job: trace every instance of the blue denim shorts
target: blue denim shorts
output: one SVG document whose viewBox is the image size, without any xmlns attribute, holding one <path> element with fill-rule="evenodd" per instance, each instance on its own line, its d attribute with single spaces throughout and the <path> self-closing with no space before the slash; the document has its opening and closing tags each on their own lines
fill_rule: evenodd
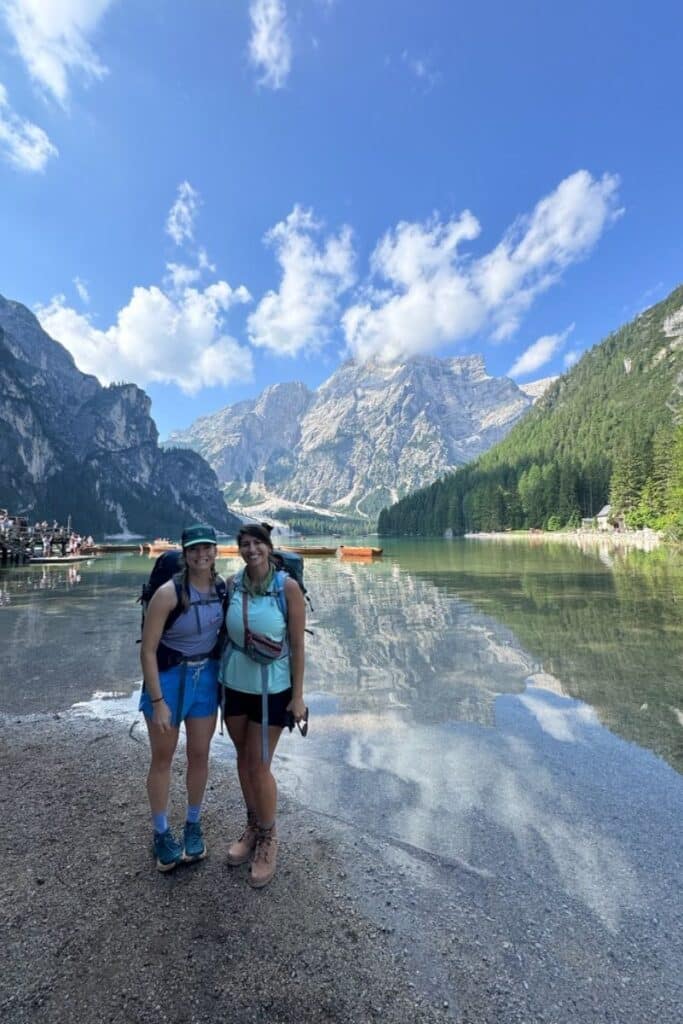
<svg viewBox="0 0 683 1024">
<path fill-rule="evenodd" d="M 219 698 L 218 675 L 219 661 L 215 659 L 205 659 L 199 662 L 177 665 L 159 674 L 162 695 L 171 711 L 173 725 L 178 725 L 186 719 L 212 716 L 217 712 Z M 140 699 L 139 708 L 147 718 L 152 719 L 153 709 L 148 692 L 143 688 Z"/>
</svg>

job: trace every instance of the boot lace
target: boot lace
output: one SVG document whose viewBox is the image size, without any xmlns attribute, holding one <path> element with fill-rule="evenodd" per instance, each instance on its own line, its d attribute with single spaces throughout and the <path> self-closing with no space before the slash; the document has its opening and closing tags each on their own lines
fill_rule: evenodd
<svg viewBox="0 0 683 1024">
<path fill-rule="evenodd" d="M 256 844 L 254 854 L 254 861 L 260 861 L 266 864 L 269 863 L 274 852 L 274 838 L 273 829 L 266 832 L 259 832 L 256 839 Z"/>
</svg>

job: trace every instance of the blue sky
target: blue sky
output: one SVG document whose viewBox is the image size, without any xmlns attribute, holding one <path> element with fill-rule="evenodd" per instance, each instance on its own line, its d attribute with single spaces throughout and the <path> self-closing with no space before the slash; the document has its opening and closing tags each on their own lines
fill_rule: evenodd
<svg viewBox="0 0 683 1024">
<path fill-rule="evenodd" d="M 569 3 L 366 0 L 0 0 L 0 292 L 35 309 L 47 330 L 70 349 L 80 367 L 106 381 L 133 380 L 147 390 L 162 435 L 230 402 L 255 395 L 270 382 L 299 379 L 315 387 L 345 358 L 392 361 L 413 355 L 483 353 L 489 372 L 528 380 L 563 371 L 584 350 L 683 281 L 682 92 L 683 13 L 675 3 Z"/>
</svg>

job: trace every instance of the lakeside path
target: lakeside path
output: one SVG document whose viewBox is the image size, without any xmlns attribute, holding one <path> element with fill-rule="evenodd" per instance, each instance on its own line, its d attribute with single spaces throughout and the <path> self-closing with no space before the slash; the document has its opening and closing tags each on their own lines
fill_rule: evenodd
<svg viewBox="0 0 683 1024">
<path fill-rule="evenodd" d="M 558 796 L 550 779 L 565 768 L 549 763 L 533 797 L 544 825 L 527 835 L 522 856 L 514 855 L 507 830 L 492 829 L 484 816 L 472 819 L 468 861 L 445 845 L 444 857 L 383 834 L 381 819 L 362 830 L 334 817 L 314 811 L 285 796 L 280 813 L 281 854 L 278 874 L 269 888 L 255 893 L 246 886 L 244 869 L 226 869 L 224 851 L 242 819 L 232 764 L 214 757 L 204 821 L 211 854 L 205 862 L 162 876 L 153 869 L 144 786 L 148 747 L 143 727 L 123 718 L 101 720 L 70 714 L 3 718 L 0 758 L 3 874 L 0 882 L 0 1016 L 4 1024 L 93 1024 L 128 1021 L 172 1024 L 352 1022 L 493 1024 L 609 1022 L 616 1024 L 674 1024 L 680 1012 L 680 898 L 675 863 L 681 842 L 681 779 L 648 753 L 634 772 L 613 761 L 613 741 L 607 739 L 603 764 L 577 750 L 577 784 L 591 794 L 593 825 L 554 817 Z M 172 806 L 176 823 L 183 805 L 181 757 L 174 769 Z M 595 771 L 604 781 L 604 806 L 596 802 Z M 509 809 L 513 821 L 522 808 L 511 789 Z M 465 764 L 472 754 L 465 734 L 460 740 Z M 477 772 L 486 772 L 486 746 Z M 512 760 L 509 783 L 517 784 Z"/>
<path fill-rule="evenodd" d="M 550 542 L 573 544 L 585 550 L 613 552 L 623 550 L 653 551 L 663 543 L 662 535 L 653 529 L 623 531 L 577 530 L 551 531 L 516 531 L 468 533 L 464 535 L 466 540 L 478 540 L 515 541 L 540 544 Z"/>
</svg>

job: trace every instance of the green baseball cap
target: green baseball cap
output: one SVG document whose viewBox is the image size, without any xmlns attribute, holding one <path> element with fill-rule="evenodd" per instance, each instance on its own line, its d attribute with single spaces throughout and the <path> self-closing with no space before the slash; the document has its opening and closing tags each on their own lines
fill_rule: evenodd
<svg viewBox="0 0 683 1024">
<path fill-rule="evenodd" d="M 217 541 L 215 530 L 210 525 L 198 523 L 185 528 L 182 533 L 181 542 L 182 547 L 185 548 L 203 543 L 216 545 Z"/>
</svg>

